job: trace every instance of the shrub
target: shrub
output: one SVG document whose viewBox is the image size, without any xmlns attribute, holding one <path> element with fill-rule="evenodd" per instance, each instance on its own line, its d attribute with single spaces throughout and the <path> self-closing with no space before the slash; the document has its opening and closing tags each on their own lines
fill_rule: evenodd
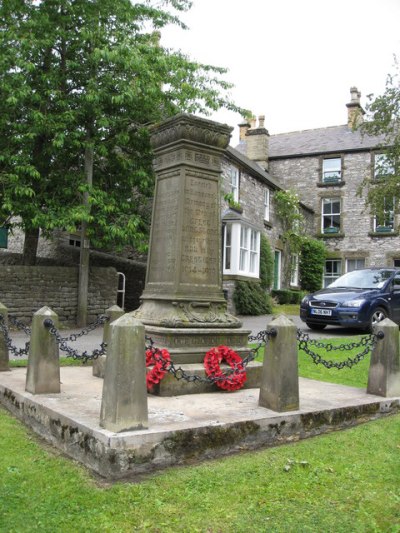
<svg viewBox="0 0 400 533">
<path fill-rule="evenodd" d="M 246 315 L 260 315 L 272 313 L 272 302 L 271 298 L 262 287 L 260 283 L 245 281 L 236 281 L 235 286 L 235 291 L 233 297 L 237 314 Z"/>
<path fill-rule="evenodd" d="M 274 259 L 272 252 L 271 247 L 267 238 L 262 233 L 260 243 L 260 273 L 261 287 L 266 290 L 272 286 L 273 276 Z"/>
<path fill-rule="evenodd" d="M 280 290 L 272 290 L 271 293 L 272 297 L 276 299 L 278 304 L 299 304 L 304 295 L 304 291 L 298 291 L 286 289 L 282 289 Z"/>
<path fill-rule="evenodd" d="M 301 247 L 301 251 L 299 265 L 300 281 L 301 287 L 304 291 L 313 292 L 321 288 L 323 279 L 324 265 L 327 253 L 324 243 L 313 239 L 304 239 Z"/>
</svg>

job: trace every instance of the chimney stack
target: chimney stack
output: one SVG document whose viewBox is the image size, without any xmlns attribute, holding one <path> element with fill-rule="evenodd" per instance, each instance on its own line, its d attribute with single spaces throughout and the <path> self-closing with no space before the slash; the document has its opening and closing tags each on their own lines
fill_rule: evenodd
<svg viewBox="0 0 400 533">
<path fill-rule="evenodd" d="M 250 127 L 250 125 L 249 121 L 244 121 L 238 125 L 239 127 L 239 141 L 245 141 L 245 137 L 247 132 Z"/>
<path fill-rule="evenodd" d="M 252 127 L 248 129 L 245 135 L 246 141 L 246 153 L 247 157 L 255 162 L 265 170 L 268 170 L 269 146 L 269 133 L 264 125 L 266 116 L 262 115 L 258 119 L 258 128 L 256 123 L 256 119 L 254 116 L 251 122 Z"/>
<path fill-rule="evenodd" d="M 365 112 L 360 103 L 361 93 L 356 87 L 351 87 L 350 89 L 351 97 L 351 101 L 345 105 L 348 109 L 348 119 L 347 123 L 349 128 L 354 129 L 360 125 L 363 121 L 363 116 Z"/>
</svg>

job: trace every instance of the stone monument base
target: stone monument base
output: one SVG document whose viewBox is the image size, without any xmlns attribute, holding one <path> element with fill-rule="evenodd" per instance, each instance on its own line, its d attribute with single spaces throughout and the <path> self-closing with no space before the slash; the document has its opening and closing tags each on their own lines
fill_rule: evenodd
<svg viewBox="0 0 400 533">
<path fill-rule="evenodd" d="M 171 360 L 176 364 L 184 364 L 203 363 L 206 352 L 212 348 L 224 345 L 238 353 L 242 358 L 246 357 L 250 352 L 248 346 L 248 337 L 252 331 L 239 328 L 235 329 L 223 328 L 168 328 L 145 325 L 146 336 L 150 337 L 157 348 L 163 348 L 167 349 L 171 356 Z"/>
</svg>

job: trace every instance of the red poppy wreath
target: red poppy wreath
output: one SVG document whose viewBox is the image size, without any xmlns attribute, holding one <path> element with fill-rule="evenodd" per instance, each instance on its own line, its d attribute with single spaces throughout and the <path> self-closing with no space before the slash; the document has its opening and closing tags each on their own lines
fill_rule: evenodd
<svg viewBox="0 0 400 533">
<path fill-rule="evenodd" d="M 233 391 L 241 389 L 246 381 L 246 372 L 240 356 L 236 352 L 225 346 L 220 346 L 217 348 L 213 348 L 206 353 L 204 360 L 204 364 L 206 375 L 211 378 L 216 378 L 215 383 L 218 387 L 224 390 Z M 231 375 L 226 375 L 221 369 L 220 365 L 224 360 L 234 371 Z"/>
<path fill-rule="evenodd" d="M 153 366 L 153 368 L 147 373 L 146 378 L 146 385 L 148 390 L 151 391 L 155 385 L 159 383 L 163 378 L 167 372 L 169 364 L 171 360 L 169 352 L 165 349 L 160 349 L 150 348 L 146 350 L 146 367 Z"/>
</svg>

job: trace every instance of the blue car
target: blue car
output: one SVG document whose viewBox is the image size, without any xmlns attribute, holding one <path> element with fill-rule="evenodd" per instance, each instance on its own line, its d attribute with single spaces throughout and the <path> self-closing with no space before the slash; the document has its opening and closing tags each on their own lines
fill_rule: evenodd
<svg viewBox="0 0 400 533">
<path fill-rule="evenodd" d="M 321 330 L 330 325 L 361 329 L 372 331 L 372 327 L 387 317 L 400 325 L 400 269 L 392 268 L 368 268 L 352 271 L 347 273 L 337 279 L 327 287 L 304 297 L 300 306 L 300 317 L 310 329 Z"/>
</svg>

